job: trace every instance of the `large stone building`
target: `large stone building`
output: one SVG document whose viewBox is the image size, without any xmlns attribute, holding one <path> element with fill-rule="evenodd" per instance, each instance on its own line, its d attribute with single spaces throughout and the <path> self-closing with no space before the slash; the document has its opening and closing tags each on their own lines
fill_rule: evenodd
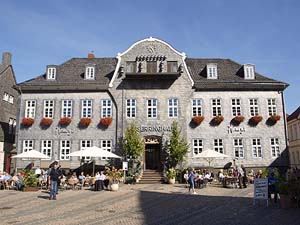
<svg viewBox="0 0 300 225">
<path fill-rule="evenodd" d="M 181 133 L 188 141 L 190 150 L 185 165 L 196 166 L 207 166 L 206 162 L 196 157 L 202 150 L 213 149 L 231 156 L 228 161 L 216 160 L 213 166 L 222 167 L 226 162 L 234 160 L 249 167 L 282 166 L 288 166 L 285 116 L 283 92 L 287 84 L 263 76 L 255 71 L 254 65 L 250 64 L 242 65 L 229 59 L 187 58 L 185 54 L 179 52 L 167 43 L 156 38 L 149 38 L 137 42 L 115 58 L 95 58 L 92 53 L 86 58 L 73 58 L 60 65 L 47 65 L 45 74 L 19 84 L 21 99 L 19 125 L 24 118 L 34 118 L 34 123 L 30 126 L 19 126 L 17 146 L 19 152 L 37 149 L 48 155 L 54 160 L 59 160 L 64 168 L 74 168 L 80 165 L 79 158 L 69 158 L 68 153 L 93 145 L 99 146 L 107 150 L 122 154 L 121 143 L 125 130 L 133 121 L 137 124 L 139 132 L 145 141 L 145 150 L 143 156 L 146 169 L 159 169 L 165 156 L 163 145 L 168 142 L 173 121 L 177 121 L 181 129 Z M 108 126 L 99 125 L 99 119 L 112 117 L 112 123 Z M 61 126 L 59 122 L 62 117 L 69 117 L 73 121 L 67 126 Z M 86 127 L 79 124 L 80 118 L 91 118 L 91 123 Z M 41 125 L 42 118 L 50 118 L 54 122 L 49 126 Z M 199 121 L 205 117 L 201 124 L 197 125 L 191 121 L 196 115 Z M 239 123 L 232 118 L 240 115 L 244 117 L 244 121 Z M 26 164 L 22 161 L 18 161 L 18 168 Z M 248 122 L 253 117 L 254 123 Z"/>
<path fill-rule="evenodd" d="M 11 167 L 15 167 L 11 163 L 11 157 L 12 153 L 16 153 L 14 144 L 15 142 L 16 120 L 18 104 L 18 91 L 15 90 L 14 87 L 16 85 L 16 81 L 12 65 L 11 64 L 11 55 L 8 51 L 2 54 L 2 63 L 0 66 L 0 92 L 2 96 L 2 101 L 0 101 L 0 171 L 11 172 Z"/>
<path fill-rule="evenodd" d="M 296 167 L 300 168 L 300 107 L 298 107 L 292 114 L 288 116 L 287 120 L 289 145 L 289 147 L 290 163 L 291 167 Z"/>
</svg>

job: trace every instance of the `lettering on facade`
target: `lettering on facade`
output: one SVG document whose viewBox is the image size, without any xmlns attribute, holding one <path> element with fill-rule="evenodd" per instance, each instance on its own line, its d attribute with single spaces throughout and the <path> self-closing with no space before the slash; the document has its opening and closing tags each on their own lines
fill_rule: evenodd
<svg viewBox="0 0 300 225">
<path fill-rule="evenodd" d="M 237 133 L 242 134 L 246 131 L 245 127 L 234 127 L 229 125 L 228 128 L 228 134 L 230 134 Z"/>
<path fill-rule="evenodd" d="M 146 132 L 171 132 L 172 127 L 170 126 L 153 125 L 152 125 L 150 126 L 139 126 L 137 129 L 139 130 L 137 131 L 141 133 Z"/>
<path fill-rule="evenodd" d="M 73 132 L 73 130 L 62 127 L 56 127 L 55 130 L 55 135 L 59 136 L 61 135 L 65 135 L 70 136 Z"/>
</svg>

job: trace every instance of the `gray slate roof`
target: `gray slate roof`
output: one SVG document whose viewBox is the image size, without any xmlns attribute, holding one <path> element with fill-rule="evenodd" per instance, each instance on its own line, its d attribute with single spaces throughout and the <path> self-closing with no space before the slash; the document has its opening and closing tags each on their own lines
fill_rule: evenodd
<svg viewBox="0 0 300 225">
<path fill-rule="evenodd" d="M 42 91 L 69 90 L 106 90 L 114 72 L 117 62 L 117 58 L 95 58 L 91 59 L 85 58 L 73 58 L 57 67 L 56 80 L 47 80 L 45 74 L 19 84 L 23 91 L 29 91 L 38 90 Z M 235 62 L 229 59 L 186 58 L 186 63 L 189 71 L 194 82 L 194 88 L 199 91 L 204 90 L 284 90 L 288 85 L 288 84 L 268 78 L 258 73 L 255 73 L 255 80 L 245 80 L 242 75 L 242 65 Z M 210 63 L 216 63 L 218 68 L 218 79 L 216 80 L 206 79 L 206 65 Z M 95 80 L 85 80 L 84 77 L 85 68 L 87 64 L 96 65 L 95 76 Z"/>
</svg>

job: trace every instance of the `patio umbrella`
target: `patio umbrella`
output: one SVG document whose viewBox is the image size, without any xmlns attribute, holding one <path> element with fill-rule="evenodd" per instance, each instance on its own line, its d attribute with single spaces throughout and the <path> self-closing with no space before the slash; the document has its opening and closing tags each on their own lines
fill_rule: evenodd
<svg viewBox="0 0 300 225">
<path fill-rule="evenodd" d="M 18 154 L 14 156 L 11 157 L 14 158 L 20 158 L 26 160 L 30 160 L 32 163 L 33 166 L 33 161 L 36 160 L 46 159 L 51 160 L 49 159 L 51 158 L 46 155 L 36 150 L 31 150 L 29 151 L 28 151 Z"/>
<path fill-rule="evenodd" d="M 223 154 L 213 150 L 206 150 L 196 155 L 195 158 L 202 158 L 208 162 L 209 164 L 209 169 L 210 167 L 211 162 L 215 159 L 221 159 L 230 157 L 230 156 Z"/>
<path fill-rule="evenodd" d="M 89 157 L 94 157 L 92 158 L 101 157 L 117 158 L 121 158 L 121 157 L 113 153 L 95 146 L 90 147 L 84 148 L 84 150 L 81 150 L 70 153 L 69 156 Z M 93 174 L 94 176 L 94 171 L 95 165 L 93 162 Z"/>
</svg>

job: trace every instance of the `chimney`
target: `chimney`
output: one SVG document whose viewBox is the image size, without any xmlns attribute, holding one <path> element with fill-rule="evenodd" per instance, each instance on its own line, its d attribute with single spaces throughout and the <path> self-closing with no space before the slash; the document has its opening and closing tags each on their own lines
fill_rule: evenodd
<svg viewBox="0 0 300 225">
<path fill-rule="evenodd" d="M 2 69 L 4 69 L 8 66 L 11 65 L 11 61 L 12 55 L 10 52 L 4 52 L 2 55 Z"/>
<path fill-rule="evenodd" d="M 88 54 L 88 58 L 91 59 L 95 58 L 94 52 L 93 51 L 89 53 Z"/>
</svg>

